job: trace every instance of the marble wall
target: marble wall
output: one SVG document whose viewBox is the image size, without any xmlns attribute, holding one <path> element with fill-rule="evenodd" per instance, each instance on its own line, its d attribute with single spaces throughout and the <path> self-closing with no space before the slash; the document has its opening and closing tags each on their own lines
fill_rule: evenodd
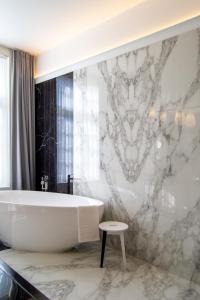
<svg viewBox="0 0 200 300">
<path fill-rule="evenodd" d="M 35 116 L 36 151 L 36 189 L 41 191 L 41 184 L 40 184 L 42 176 L 48 176 L 48 191 L 56 191 L 56 80 L 52 79 L 41 83 L 35 86 L 35 109 L 36 113 Z"/>
<path fill-rule="evenodd" d="M 68 183 L 68 175 L 73 174 L 73 74 L 69 73 L 47 81 L 37 84 L 35 89 L 36 99 L 36 118 L 35 122 L 36 126 L 36 189 L 41 191 L 41 178 L 48 175 L 48 191 L 53 192 L 68 192 L 69 188 Z"/>
<path fill-rule="evenodd" d="M 74 174 L 78 179 L 74 185 L 75 194 L 90 196 L 104 201 L 106 208 L 105 219 L 121 220 L 129 224 L 129 230 L 126 239 L 129 253 L 186 278 L 200 283 L 200 104 L 200 30 L 194 30 L 148 46 L 74 72 Z"/>
</svg>

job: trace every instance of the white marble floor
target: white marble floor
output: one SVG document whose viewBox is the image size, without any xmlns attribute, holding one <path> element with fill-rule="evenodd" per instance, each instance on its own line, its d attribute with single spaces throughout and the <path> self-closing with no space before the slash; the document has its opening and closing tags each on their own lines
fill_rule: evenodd
<svg viewBox="0 0 200 300">
<path fill-rule="evenodd" d="M 200 299 L 200 286 L 178 277 L 148 264 L 140 260 L 129 257 L 126 270 L 123 270 L 121 263 L 121 254 L 111 249 L 106 249 L 105 264 L 105 268 L 99 268 L 100 244 L 92 245 L 83 245 L 78 247 L 67 253 L 55 254 L 48 254 L 21 252 L 10 249 L 6 250 L 0 252 L 0 257 L 13 268 L 48 297 L 53 300 L 89 300 L 93 299 L 98 300 L 108 299 L 139 300 L 195 300 Z"/>
</svg>

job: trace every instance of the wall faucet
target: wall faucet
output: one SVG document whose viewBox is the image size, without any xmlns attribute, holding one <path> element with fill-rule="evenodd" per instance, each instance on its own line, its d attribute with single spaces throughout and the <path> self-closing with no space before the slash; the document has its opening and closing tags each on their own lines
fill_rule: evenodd
<svg viewBox="0 0 200 300">
<path fill-rule="evenodd" d="M 46 175 L 43 177 L 42 175 L 41 179 L 41 183 L 40 181 L 41 186 L 41 190 L 46 192 L 48 189 L 48 176 Z"/>
</svg>

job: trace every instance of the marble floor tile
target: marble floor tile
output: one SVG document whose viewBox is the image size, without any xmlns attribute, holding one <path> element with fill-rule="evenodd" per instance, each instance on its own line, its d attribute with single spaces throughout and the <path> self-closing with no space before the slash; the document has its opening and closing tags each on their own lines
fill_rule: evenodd
<svg viewBox="0 0 200 300">
<path fill-rule="evenodd" d="M 99 268 L 100 246 L 98 243 L 93 245 L 82 245 L 66 253 L 55 254 L 35 253 L 16 251 L 11 249 L 5 250 L 0 252 L 0 257 L 32 284 L 52 300 L 99 300 L 103 299 L 150 300 L 168 300 L 172 299 L 183 300 L 195 300 L 200 299 L 200 286 L 155 267 L 132 257 L 128 257 L 126 270 L 121 263 L 121 253 L 111 249 L 106 248 L 105 265 L 103 269 Z"/>
</svg>

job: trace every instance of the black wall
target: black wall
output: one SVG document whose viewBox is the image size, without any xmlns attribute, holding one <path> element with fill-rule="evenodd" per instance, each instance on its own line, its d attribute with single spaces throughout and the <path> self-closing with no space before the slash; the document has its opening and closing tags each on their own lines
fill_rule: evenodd
<svg viewBox="0 0 200 300">
<path fill-rule="evenodd" d="M 41 190 L 41 186 L 40 184 L 42 176 L 48 176 L 48 191 L 55 192 L 68 192 L 67 177 L 69 174 L 73 174 L 73 73 L 71 73 L 37 84 L 35 88 L 36 102 L 35 100 L 36 110 L 36 190 Z"/>
</svg>

